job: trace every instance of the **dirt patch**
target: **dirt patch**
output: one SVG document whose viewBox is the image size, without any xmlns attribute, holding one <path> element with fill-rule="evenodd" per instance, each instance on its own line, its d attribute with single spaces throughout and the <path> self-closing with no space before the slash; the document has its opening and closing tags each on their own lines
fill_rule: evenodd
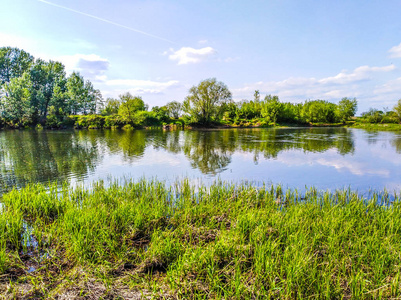
<svg viewBox="0 0 401 300">
<path fill-rule="evenodd" d="M 218 230 L 214 229 L 209 229 L 202 227 L 193 227 L 191 232 L 187 232 L 183 235 L 182 239 L 188 243 L 195 245 L 201 244 L 208 243 L 215 241 L 218 235 Z"/>
</svg>

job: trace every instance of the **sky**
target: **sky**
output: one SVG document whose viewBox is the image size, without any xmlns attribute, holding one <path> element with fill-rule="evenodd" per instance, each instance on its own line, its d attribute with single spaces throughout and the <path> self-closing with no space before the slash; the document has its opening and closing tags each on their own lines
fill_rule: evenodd
<svg viewBox="0 0 401 300">
<path fill-rule="evenodd" d="M 101 91 L 105 99 L 127 92 L 140 96 L 150 107 L 163 105 L 171 101 L 184 101 L 190 88 L 205 79 L 214 78 L 226 84 L 232 93 L 234 100 L 253 99 L 254 90 L 259 90 L 262 97 L 269 94 L 278 95 L 281 102 L 302 102 L 306 100 L 322 99 L 337 103 L 342 97 L 358 98 L 358 114 L 372 108 L 391 110 L 401 96 L 401 0 L 363 0 L 311 1 L 289 0 L 218 1 L 202 0 L 183 1 L 173 0 L 156 1 L 118 0 L 2 0 L 0 15 L 0 47 L 9 46 L 21 48 L 38 58 L 61 61 L 66 67 L 67 73 L 78 71 Z"/>
</svg>

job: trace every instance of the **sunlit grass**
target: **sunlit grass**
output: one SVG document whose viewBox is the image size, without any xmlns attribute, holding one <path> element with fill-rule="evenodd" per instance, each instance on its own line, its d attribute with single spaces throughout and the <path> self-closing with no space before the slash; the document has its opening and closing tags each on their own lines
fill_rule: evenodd
<svg viewBox="0 0 401 300">
<path fill-rule="evenodd" d="M 128 286 L 135 290 L 147 290 L 156 295 L 186 298 L 278 298 L 282 299 L 325 298 L 391 298 L 400 294 L 401 244 L 401 203 L 397 196 L 391 204 L 388 198 L 375 194 L 368 200 L 351 191 L 321 192 L 312 188 L 301 194 L 294 190 L 283 191 L 280 186 L 267 186 L 259 187 L 246 184 L 233 185 L 219 182 L 209 186 L 194 187 L 185 180 L 168 187 L 163 182 L 142 180 L 121 185 L 116 183 L 106 188 L 101 181 L 88 190 L 53 186 L 47 189 L 41 185 L 31 185 L 21 190 L 14 190 L 2 196 L 3 208 L 0 214 L 0 274 L 17 284 L 28 279 L 37 283 L 31 286 L 45 298 L 64 293 L 70 285 L 94 279 L 102 282 L 107 293 L 118 286 Z M 38 271 L 11 276 L 11 272 L 17 268 L 25 269 L 33 264 Z M 36 244 L 26 238 L 26 228 L 30 228 L 29 234 Z M 84 276 L 79 272 L 83 266 L 87 271 Z M 30 250 L 30 258 L 25 257 Z"/>
</svg>

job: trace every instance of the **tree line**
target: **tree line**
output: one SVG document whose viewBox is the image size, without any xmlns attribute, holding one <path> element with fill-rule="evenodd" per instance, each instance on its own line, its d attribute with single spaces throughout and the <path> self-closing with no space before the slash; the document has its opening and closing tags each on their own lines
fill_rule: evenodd
<svg viewBox="0 0 401 300">
<path fill-rule="evenodd" d="M 357 99 L 343 98 L 336 104 L 323 100 L 311 100 L 300 103 L 281 102 L 277 96 L 267 95 L 262 100 L 259 91 L 255 91 L 252 100 L 233 101 L 231 93 L 226 85 L 213 78 L 204 80 L 190 89 L 188 95 L 183 102 L 172 101 L 163 106 L 155 106 L 150 109 L 140 96 L 131 95 L 128 91 L 117 98 L 109 98 L 104 101 L 99 90 L 95 89 L 90 81 L 83 78 L 78 72 L 74 72 L 67 78 L 64 65 L 59 62 L 36 59 L 28 53 L 17 48 L 5 47 L 0 49 L 0 126 L 19 127 L 40 124 L 49 127 L 69 126 L 97 128 L 158 126 L 172 124 L 208 126 L 217 125 L 250 126 L 267 126 L 279 123 L 311 124 L 326 123 L 346 123 L 357 112 Z M 380 111 L 372 109 L 362 114 L 362 121 L 375 123 L 386 122 L 397 123 L 401 121 L 401 99 L 393 110 Z"/>
<path fill-rule="evenodd" d="M 95 89 L 90 81 L 85 79 L 77 72 L 73 72 L 70 76 L 66 76 L 65 68 L 62 63 L 54 61 L 45 61 L 41 59 L 36 59 L 31 55 L 23 50 L 16 48 L 4 47 L 0 49 L 0 123 L 13 127 L 19 127 L 40 124 L 47 125 L 57 124 L 63 122 L 69 115 L 80 114 L 94 114 L 98 111 L 100 103 L 102 102 L 102 96 L 99 90 Z"/>
</svg>

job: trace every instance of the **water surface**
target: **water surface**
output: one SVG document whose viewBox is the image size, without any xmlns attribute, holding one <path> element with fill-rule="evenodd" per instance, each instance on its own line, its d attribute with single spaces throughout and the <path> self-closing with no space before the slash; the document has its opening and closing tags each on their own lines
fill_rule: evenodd
<svg viewBox="0 0 401 300">
<path fill-rule="evenodd" d="M 171 183 L 179 178 L 187 177 L 197 182 L 201 181 L 206 183 L 219 179 L 237 182 L 246 180 L 257 183 L 279 183 L 286 187 L 302 189 L 306 186 L 314 186 L 320 189 L 352 188 L 366 194 L 370 189 L 379 190 L 385 188 L 391 192 L 401 190 L 401 134 L 390 132 L 370 132 L 359 129 L 333 128 L 292 128 L 288 129 L 243 129 L 176 131 L 148 130 L 122 131 L 117 130 L 19 131 L 0 131 L 0 192 L 6 187 L 23 186 L 28 182 L 63 182 L 88 184 L 94 180 L 111 178 L 131 177 L 157 178 Z"/>
</svg>

